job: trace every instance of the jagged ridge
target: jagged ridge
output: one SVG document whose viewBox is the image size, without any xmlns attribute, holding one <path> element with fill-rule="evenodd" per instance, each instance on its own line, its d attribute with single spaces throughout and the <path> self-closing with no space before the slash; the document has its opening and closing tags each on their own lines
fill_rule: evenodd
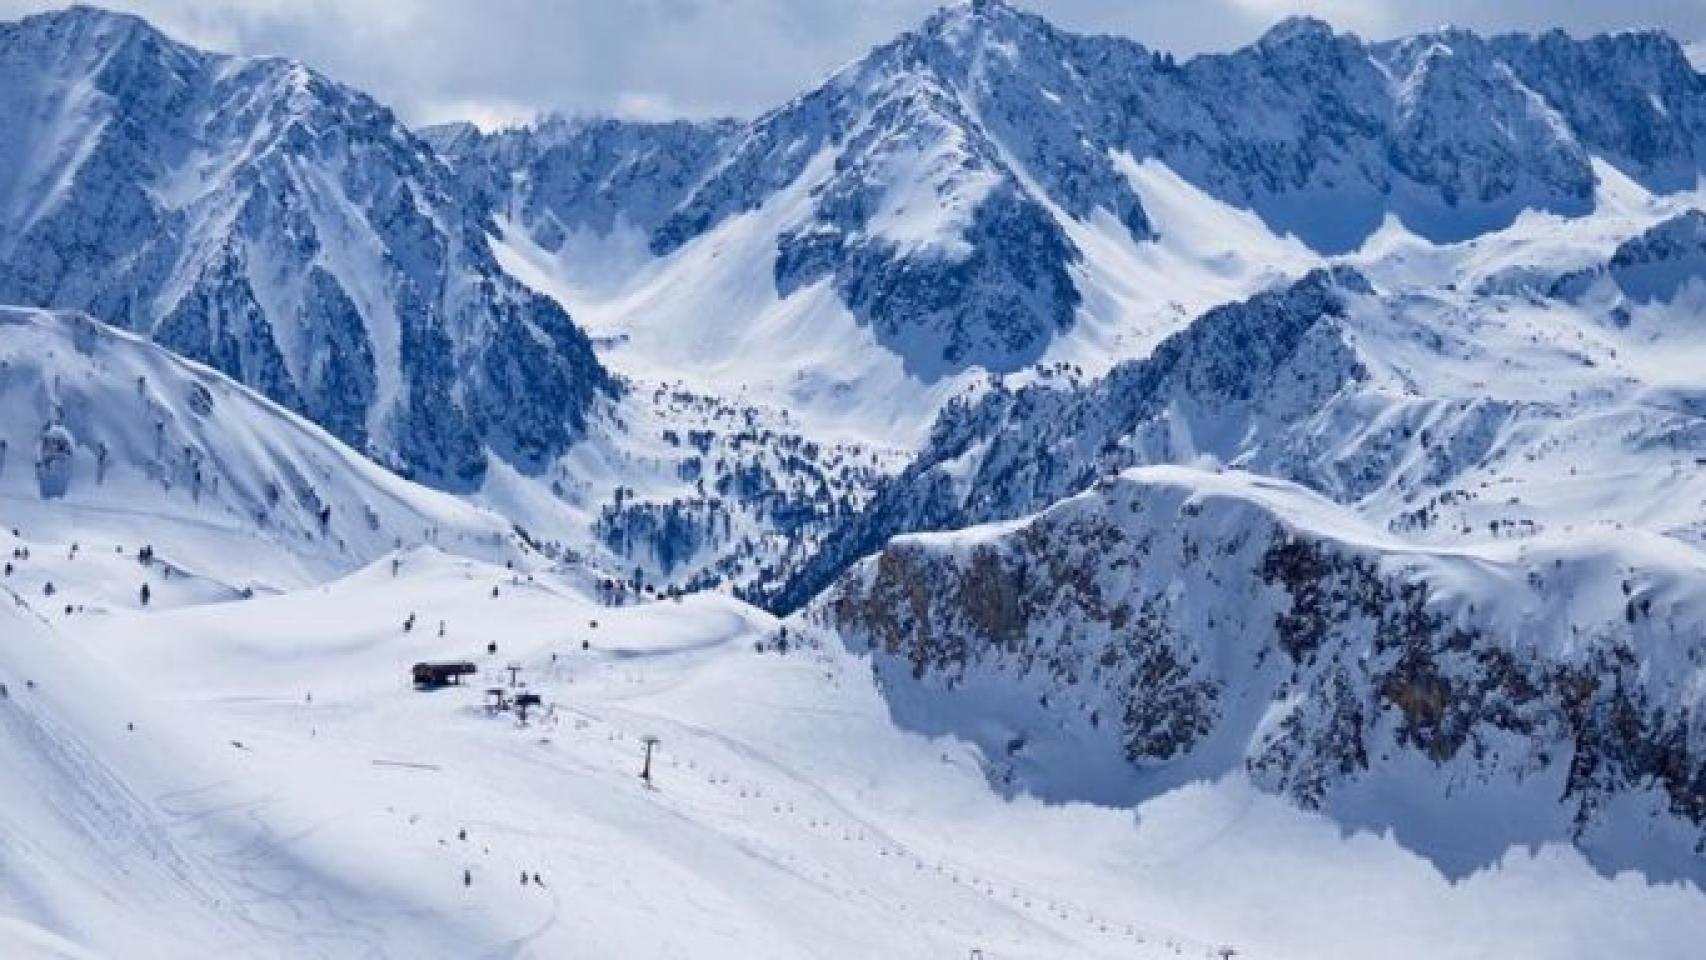
<svg viewBox="0 0 1706 960">
<path fill-rule="evenodd" d="M 526 469 L 543 464 L 579 437 L 592 398 L 614 388 L 587 341 L 557 304 L 518 285 L 497 267 L 486 242 L 487 223 L 458 198 L 443 166 L 383 106 L 294 62 L 211 55 L 171 41 L 137 18 L 80 7 L 0 26 L 0 113 L 13 125 L 2 152 L 10 175 L 0 182 L 0 302 L 80 309 L 151 337 L 188 357 L 207 362 L 321 423 L 348 443 L 410 474 L 451 489 L 472 490 L 484 477 L 487 450 Z"/>
</svg>

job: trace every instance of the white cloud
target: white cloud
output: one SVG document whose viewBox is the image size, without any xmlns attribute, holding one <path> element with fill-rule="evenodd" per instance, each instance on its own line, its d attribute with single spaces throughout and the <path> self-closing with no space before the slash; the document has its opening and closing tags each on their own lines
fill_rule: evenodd
<svg viewBox="0 0 1706 960">
<path fill-rule="evenodd" d="M 418 126 L 461 121 L 471 122 L 482 131 L 489 132 L 526 123 L 536 118 L 542 111 L 535 105 L 519 102 L 453 98 L 440 100 L 430 100 L 418 106 L 408 119 Z"/>
</svg>

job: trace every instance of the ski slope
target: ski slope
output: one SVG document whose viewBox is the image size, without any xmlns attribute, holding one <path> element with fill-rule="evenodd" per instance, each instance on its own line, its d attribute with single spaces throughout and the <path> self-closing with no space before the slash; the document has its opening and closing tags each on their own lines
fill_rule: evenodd
<svg viewBox="0 0 1706 960">
<path fill-rule="evenodd" d="M 53 582 L 59 606 L 136 606 L 141 583 L 149 583 L 156 604 L 196 603 L 301 587 L 347 572 L 403 545 L 435 541 L 468 555 L 520 561 L 528 552 L 502 516 L 402 479 L 353 451 L 320 428 L 217 372 L 81 314 L 0 307 L 0 512 L 0 520 L 33 555 L 7 584 L 36 598 Z M 158 560 L 142 565 L 138 553 L 147 545 Z M 80 565 L 101 570 L 78 575 Z"/>
<path fill-rule="evenodd" d="M 777 621 L 717 595 L 611 609 L 591 601 L 568 580 L 418 548 L 322 586 L 237 602 L 42 622 L 29 598 L 7 597 L 0 657 L 0 762 L 7 781 L 41 786 L 0 806 L 0 944 L 21 956 L 179 957 L 194 952 L 251 957 L 967 957 L 1209 957 L 1228 945 L 1242 957 L 1668 957 L 1706 932 L 1706 899 L 1697 889 L 1598 874 L 1566 845 L 1511 849 L 1497 865 L 1451 883 L 1388 836 L 1344 830 L 1230 777 L 1188 784 L 1129 811 L 1001 798 L 987 786 L 979 753 L 965 741 L 901 732 L 869 681 L 869 662 L 795 623 L 788 654 L 776 653 Z M 406 681 L 414 660 L 470 657 L 482 672 L 469 686 L 417 693 Z M 527 722 L 482 708 L 486 686 L 507 686 L 509 665 L 545 703 Z M 645 735 L 661 737 L 650 791 L 637 778 Z"/>
</svg>

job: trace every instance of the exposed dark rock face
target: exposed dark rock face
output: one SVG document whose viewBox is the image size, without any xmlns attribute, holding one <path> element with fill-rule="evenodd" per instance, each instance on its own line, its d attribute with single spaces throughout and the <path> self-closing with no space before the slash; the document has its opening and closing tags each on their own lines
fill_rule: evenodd
<svg viewBox="0 0 1706 960">
<path fill-rule="evenodd" d="M 608 117 L 576 118 L 551 116 L 534 125 L 483 134 L 466 123 L 422 129 L 421 135 L 452 167 L 467 196 L 486 211 L 512 216 L 542 248 L 559 252 L 570 234 L 582 230 L 605 235 L 622 225 L 651 235 L 698 185 L 740 126 L 733 121 L 635 123 Z"/>
<path fill-rule="evenodd" d="M 945 254 L 904 255 L 892 242 L 860 236 L 862 224 L 820 225 L 781 237 L 775 269 L 777 290 L 784 295 L 829 275 L 844 303 L 876 333 L 878 340 L 906 359 L 908 371 L 927 380 L 974 365 L 997 370 L 1015 369 L 1036 361 L 1056 333 L 1070 327 L 1081 299 L 1065 268 L 1079 255 L 1046 212 L 1007 186 L 980 202 L 964 237 L 971 250 L 963 259 Z"/>
<path fill-rule="evenodd" d="M 1214 775 L 1236 765 L 1255 781 L 1307 807 L 1334 810 L 1360 789 L 1399 789 L 1415 764 L 1434 771 L 1418 802 L 1452 803 L 1452 789 L 1469 796 L 1531 782 L 1559 784 L 1560 836 L 1590 844 L 1614 844 L 1640 810 L 1675 822 L 1706 856 L 1706 736 L 1695 678 L 1706 664 L 1699 610 L 1667 586 L 1690 573 L 1617 557 L 1623 583 L 1596 578 L 1596 559 L 1562 555 L 1500 570 L 1458 555 L 1396 552 L 1326 533 L 1290 518 L 1332 508 L 1295 489 L 1273 496 L 1239 488 L 1246 481 L 1172 468 L 1147 468 L 1122 475 L 1015 526 L 896 540 L 838 581 L 807 614 L 873 654 L 876 674 L 902 722 L 959 734 L 983 745 L 993 781 L 1055 799 L 1136 799 L 1171 775 Z M 1520 612 L 1547 610 L 1567 594 L 1576 616 L 1567 622 Z M 1123 790 L 1109 787 L 1105 764 L 1128 763 Z M 1664 663 L 1686 663 L 1685 676 L 1654 678 Z M 1090 787 L 1079 767 L 1104 765 Z M 1017 758 L 1006 744 L 1028 745 Z"/>
<path fill-rule="evenodd" d="M 0 167 L 0 302 L 77 309 L 150 337 L 187 357 L 207 363 L 321 424 L 348 444 L 414 477 L 458 492 L 479 486 L 491 452 L 524 470 L 536 470 L 581 437 L 593 399 L 616 389 L 585 338 L 556 303 L 521 286 L 498 267 L 485 238 L 491 222 L 466 200 L 434 154 L 382 106 L 289 60 L 228 58 L 175 43 L 137 18 L 80 7 L 0 26 L 0 115 L 10 120 Z"/>
</svg>

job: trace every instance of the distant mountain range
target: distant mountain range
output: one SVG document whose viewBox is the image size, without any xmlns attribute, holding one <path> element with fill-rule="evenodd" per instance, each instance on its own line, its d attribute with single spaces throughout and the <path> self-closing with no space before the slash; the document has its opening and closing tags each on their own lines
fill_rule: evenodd
<svg viewBox="0 0 1706 960">
<path fill-rule="evenodd" d="M 1692 188 L 1706 166 L 1706 85 L 1677 41 L 1656 31 L 1574 39 L 1561 32 L 1493 37 L 1452 29 L 1372 45 L 1311 19 L 1288 19 L 1248 48 L 1179 62 L 1125 38 L 1071 35 L 997 0 L 955 4 L 834 75 L 827 83 L 745 124 L 554 123 L 491 136 L 434 134 L 457 170 L 543 247 L 555 251 L 571 231 L 609 232 L 616 220 L 644 234 L 652 254 L 669 255 L 796 187 L 808 194 L 798 213 L 775 228 L 773 280 L 781 298 L 826 280 L 855 319 L 925 380 L 973 366 L 1007 372 L 1033 363 L 1077 322 L 1090 288 L 1104 282 L 1073 231 L 1106 218 L 1135 245 L 1163 238 L 1122 164 L 1157 160 L 1195 187 L 1328 255 L 1355 250 L 1391 215 L 1430 241 L 1457 242 L 1506 226 L 1525 209 L 1584 216 L 1593 209 L 1594 157 L 1655 192 Z"/>
</svg>

